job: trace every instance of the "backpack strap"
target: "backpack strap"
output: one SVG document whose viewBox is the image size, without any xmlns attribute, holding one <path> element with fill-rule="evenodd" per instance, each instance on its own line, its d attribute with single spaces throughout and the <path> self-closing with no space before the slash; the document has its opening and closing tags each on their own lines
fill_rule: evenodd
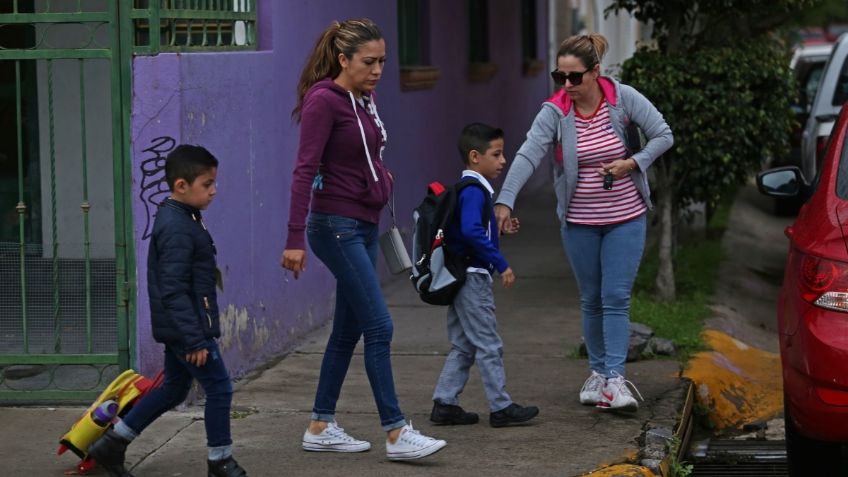
<svg viewBox="0 0 848 477">
<path fill-rule="evenodd" d="M 461 191 L 468 186 L 474 186 L 482 190 L 484 194 L 485 200 L 481 215 L 482 221 L 484 228 L 488 229 L 489 225 L 489 220 L 490 218 L 488 212 L 492 207 L 492 198 L 488 190 L 477 180 L 473 178 L 467 177 L 462 179 L 455 185 L 457 196 L 458 197 Z"/>
</svg>

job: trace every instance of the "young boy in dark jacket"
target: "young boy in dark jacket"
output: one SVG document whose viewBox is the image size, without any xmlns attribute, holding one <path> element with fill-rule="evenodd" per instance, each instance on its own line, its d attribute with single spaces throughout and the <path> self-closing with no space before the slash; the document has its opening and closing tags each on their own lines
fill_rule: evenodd
<svg viewBox="0 0 848 477">
<path fill-rule="evenodd" d="M 204 421 L 207 436 L 209 476 L 236 477 L 247 476 L 246 472 L 232 457 L 230 430 L 230 413 L 232 386 L 215 339 L 221 335 L 216 297 L 216 250 L 211 236 L 205 226 L 200 212 L 208 207 L 216 193 L 217 158 L 200 146 L 180 145 L 166 157 L 165 173 L 171 194 L 158 208 L 150 241 L 148 259 L 148 287 L 154 340 L 165 344 L 164 383 L 142 399 L 119 421 L 88 449 L 89 454 L 114 477 L 132 476 L 124 467 L 125 451 L 130 442 L 160 415 L 184 401 L 190 389 L 193 378 L 197 379 L 206 394 Z"/>
<path fill-rule="evenodd" d="M 516 277 L 499 250 L 498 230 L 491 199 L 494 191 L 489 181 L 498 177 L 505 164 L 503 131 L 480 123 L 475 123 L 464 127 L 459 142 L 459 150 L 466 167 L 462 174 L 462 181 L 475 181 L 476 185 L 463 188 L 459 194 L 454 218 L 445 235 L 448 248 L 456 255 L 470 257 L 466 280 L 448 310 L 448 333 L 452 346 L 436 386 L 433 397 L 434 405 L 429 419 L 436 424 L 460 425 L 478 423 L 478 414 L 464 411 L 459 405 L 458 398 L 468 380 L 470 367 L 476 362 L 481 375 L 490 410 L 489 422 L 492 427 L 502 427 L 527 421 L 539 414 L 536 406 L 524 407 L 513 402 L 505 389 L 505 375 L 502 354 L 502 341 L 498 334 L 492 285 L 492 273 L 499 272 L 504 288 L 511 287 Z M 513 230 L 519 225 L 514 221 Z"/>
</svg>

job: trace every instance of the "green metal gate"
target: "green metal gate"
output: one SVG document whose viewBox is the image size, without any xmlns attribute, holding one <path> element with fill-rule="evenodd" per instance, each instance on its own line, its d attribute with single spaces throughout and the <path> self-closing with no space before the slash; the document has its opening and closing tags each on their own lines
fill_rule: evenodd
<svg viewBox="0 0 848 477">
<path fill-rule="evenodd" d="M 130 366 L 135 267 L 133 255 L 129 121 L 132 38 L 132 2 L 120 0 L 5 0 L 0 9 L 0 224 L 0 402 L 75 401 L 92 399 L 116 374 Z"/>
</svg>

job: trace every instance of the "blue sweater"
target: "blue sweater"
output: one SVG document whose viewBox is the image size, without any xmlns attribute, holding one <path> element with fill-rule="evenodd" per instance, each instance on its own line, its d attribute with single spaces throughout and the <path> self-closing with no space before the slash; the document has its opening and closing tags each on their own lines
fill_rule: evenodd
<svg viewBox="0 0 848 477">
<path fill-rule="evenodd" d="M 478 182 L 479 186 L 469 186 L 461 190 L 458 197 L 456 212 L 446 234 L 446 239 L 449 249 L 459 255 L 468 255 L 471 259 L 468 267 L 488 270 L 490 274 L 496 271 L 500 274 L 510 267 L 499 250 L 498 229 L 491 200 L 488 201 L 488 209 L 484 212 L 488 214 L 488 231 L 483 224 L 483 213 L 487 203 L 487 196 L 488 192 L 480 182 L 470 176 L 462 179 Z"/>
</svg>

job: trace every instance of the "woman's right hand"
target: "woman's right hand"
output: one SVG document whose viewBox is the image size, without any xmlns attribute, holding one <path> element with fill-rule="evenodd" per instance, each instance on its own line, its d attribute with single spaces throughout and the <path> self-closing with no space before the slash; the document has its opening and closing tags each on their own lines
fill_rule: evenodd
<svg viewBox="0 0 848 477">
<path fill-rule="evenodd" d="M 511 213 L 511 209 L 503 204 L 497 204 L 494 206 L 494 210 L 499 232 L 502 234 L 506 233 L 508 234 L 513 232 L 512 226 Z"/>
<path fill-rule="evenodd" d="M 305 271 L 306 254 L 304 249 L 285 249 L 280 260 L 280 263 L 283 268 L 292 271 L 295 279 L 298 279 L 300 272 Z"/>
</svg>

